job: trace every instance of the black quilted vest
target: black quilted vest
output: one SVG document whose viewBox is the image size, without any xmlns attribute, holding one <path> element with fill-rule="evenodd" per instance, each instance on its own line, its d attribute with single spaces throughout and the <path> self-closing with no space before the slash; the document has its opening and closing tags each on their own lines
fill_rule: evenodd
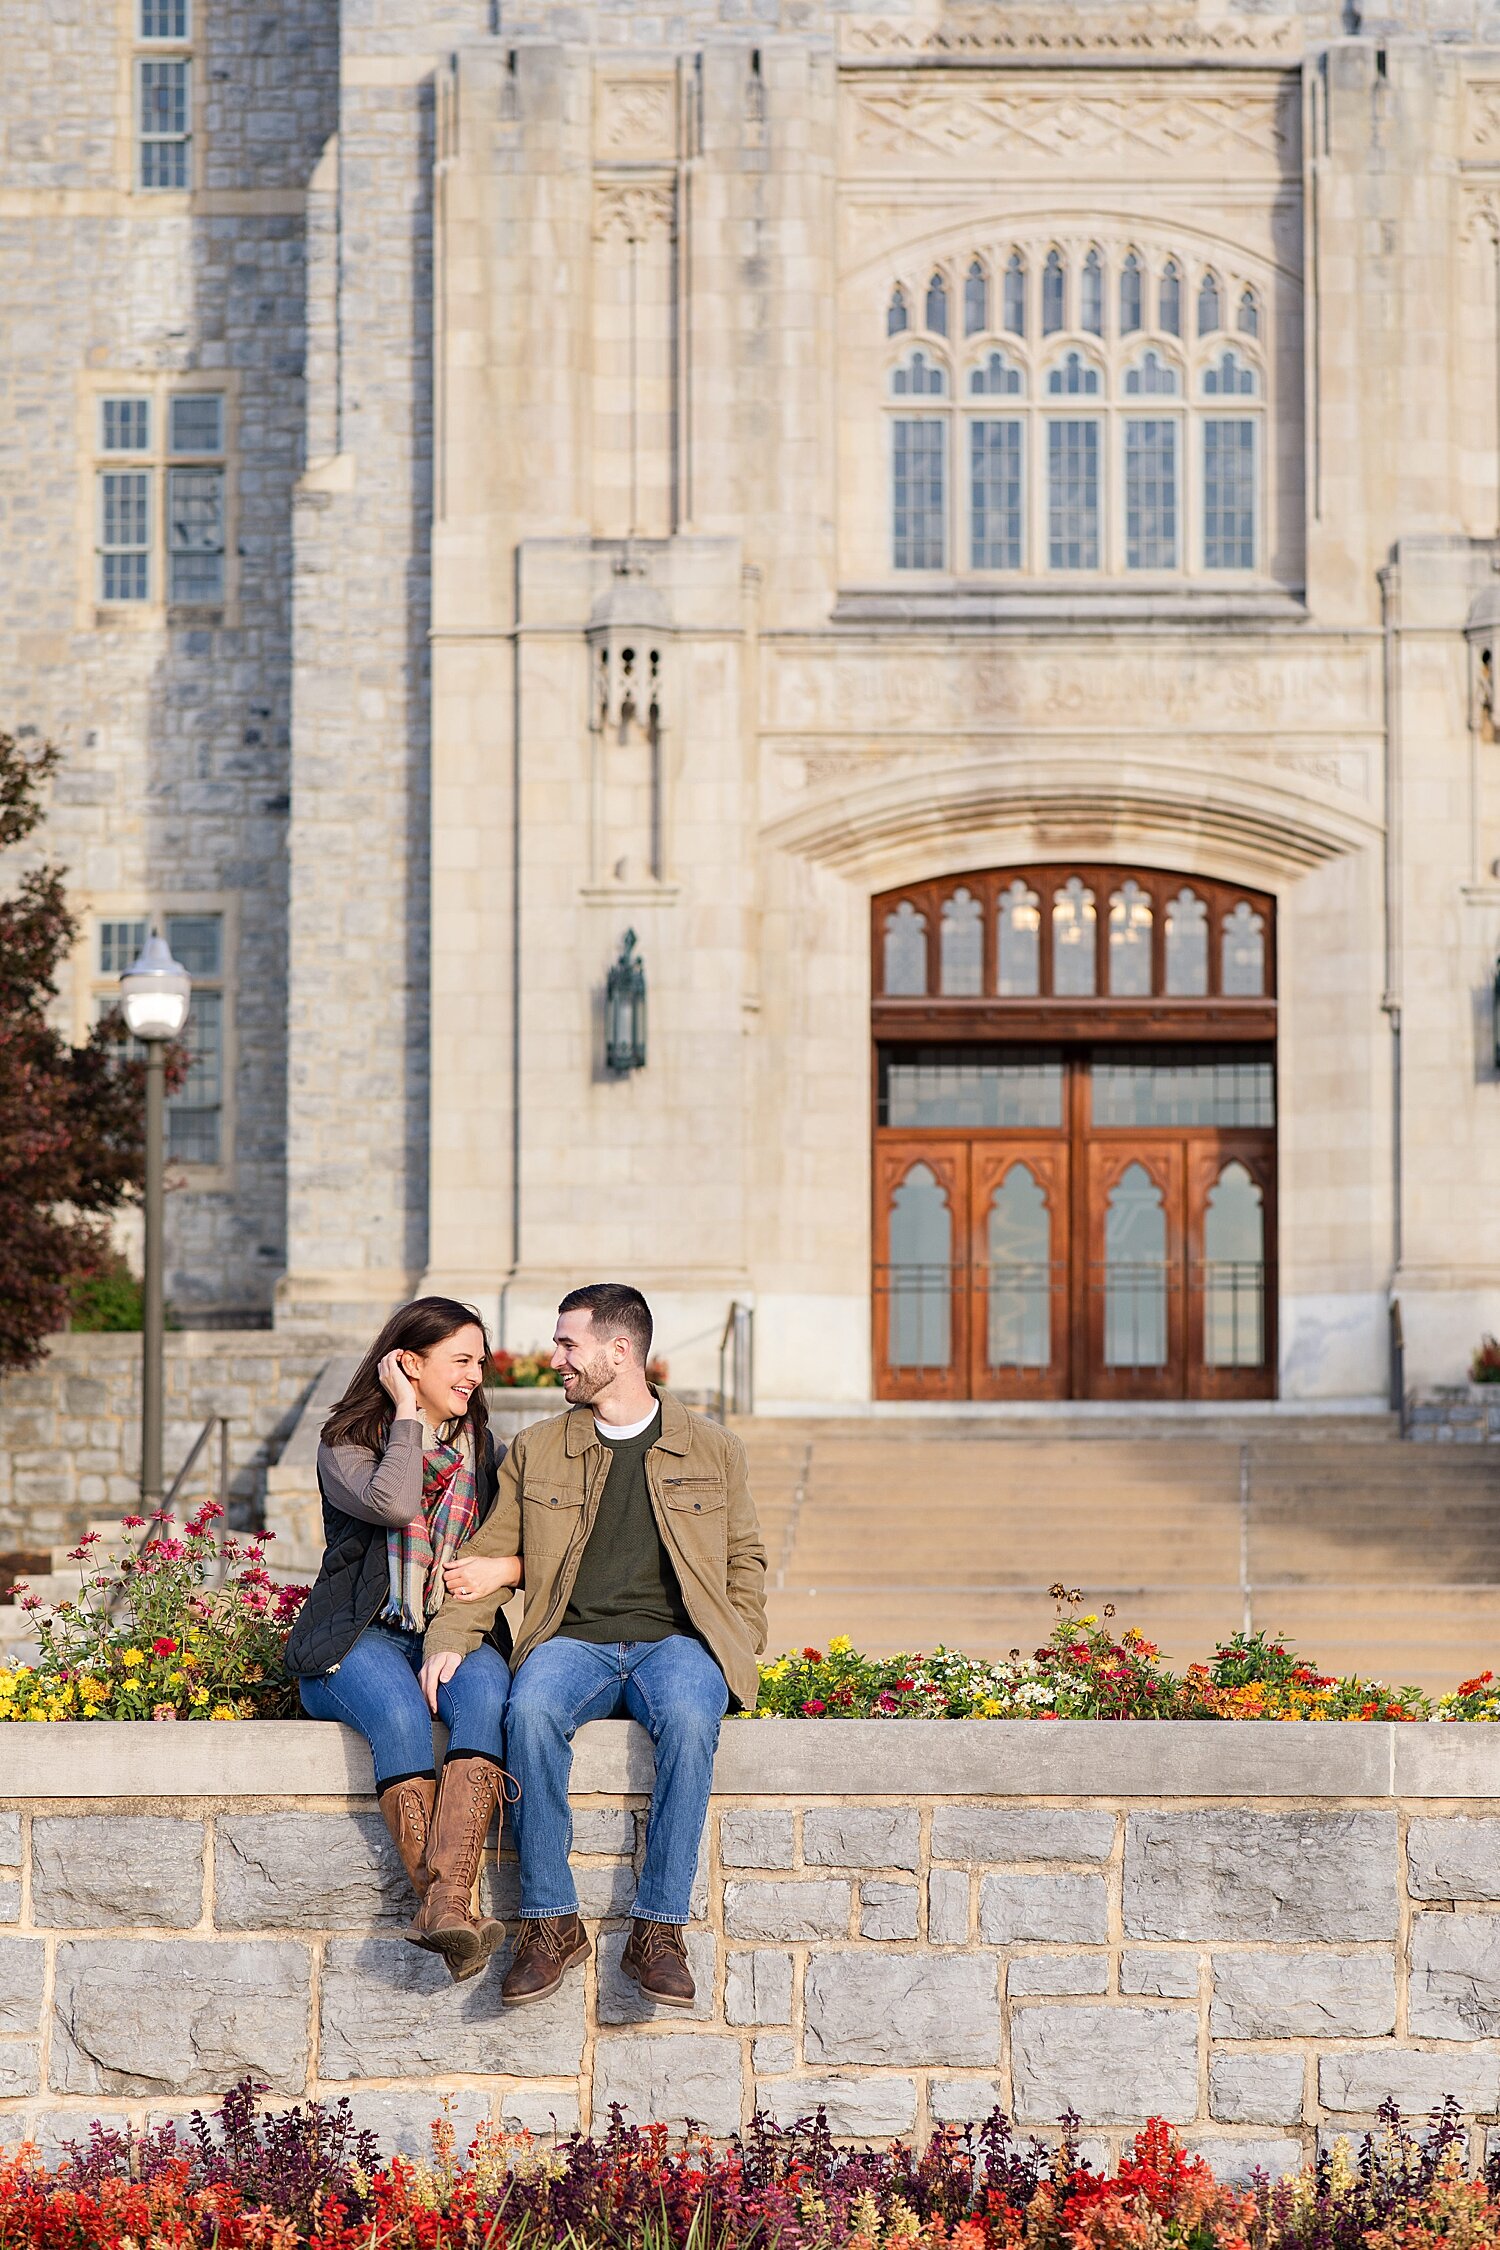
<svg viewBox="0 0 1500 2250">
<path fill-rule="evenodd" d="M 320 1478 L 325 1549 L 319 1574 L 293 1625 L 282 1657 L 287 1671 L 295 1678 L 322 1677 L 340 1663 L 361 1633 L 378 1618 L 389 1594 L 386 1526 L 363 1522 L 334 1507 L 323 1493 Z M 490 1512 L 497 1488 L 497 1460 L 490 1440 L 479 1479 L 480 1521 Z M 507 1660 L 513 1646 L 509 1627 L 501 1613 L 487 1638 Z"/>
</svg>

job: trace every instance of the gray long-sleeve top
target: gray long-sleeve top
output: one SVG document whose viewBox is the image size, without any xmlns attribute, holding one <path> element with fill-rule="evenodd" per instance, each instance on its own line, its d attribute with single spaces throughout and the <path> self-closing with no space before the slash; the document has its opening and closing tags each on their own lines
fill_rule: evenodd
<svg viewBox="0 0 1500 2250">
<path fill-rule="evenodd" d="M 378 1456 L 357 1445 L 319 1446 L 318 1471 L 323 1494 L 336 1509 L 357 1520 L 389 1527 L 410 1525 L 422 1512 L 425 1425 L 420 1419 L 397 1419 L 392 1422 L 384 1452 Z"/>
</svg>

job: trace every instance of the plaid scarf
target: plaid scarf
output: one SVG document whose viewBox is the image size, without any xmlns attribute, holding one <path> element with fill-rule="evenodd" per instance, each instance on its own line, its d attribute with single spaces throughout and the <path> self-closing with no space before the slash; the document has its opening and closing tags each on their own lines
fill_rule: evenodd
<svg viewBox="0 0 1500 2250">
<path fill-rule="evenodd" d="M 457 1444 L 441 1435 L 425 1443 L 423 1461 L 423 1513 L 407 1526 L 388 1530 L 389 1600 L 382 1615 L 409 1632 L 422 1632 L 429 1617 L 440 1607 L 444 1593 L 443 1568 L 477 1527 L 478 1505 L 472 1439 L 466 1428 Z"/>
</svg>

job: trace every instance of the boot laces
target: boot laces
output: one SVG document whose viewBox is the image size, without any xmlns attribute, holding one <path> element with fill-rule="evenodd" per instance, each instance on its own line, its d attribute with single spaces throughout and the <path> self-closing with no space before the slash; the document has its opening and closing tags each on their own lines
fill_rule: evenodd
<svg viewBox="0 0 1500 2250">
<path fill-rule="evenodd" d="M 649 1921 L 642 1926 L 642 1933 L 638 1939 L 637 1950 L 643 1961 L 648 1962 L 655 1957 L 670 1954 L 682 1961 L 686 1960 L 685 1940 L 681 1928 L 674 1924 Z"/>
<path fill-rule="evenodd" d="M 532 1949 L 540 1950 L 555 1961 L 560 1961 L 568 1950 L 570 1939 L 567 1933 L 568 1918 L 550 1916 L 531 1918 L 524 1922 L 516 1953 Z"/>
</svg>

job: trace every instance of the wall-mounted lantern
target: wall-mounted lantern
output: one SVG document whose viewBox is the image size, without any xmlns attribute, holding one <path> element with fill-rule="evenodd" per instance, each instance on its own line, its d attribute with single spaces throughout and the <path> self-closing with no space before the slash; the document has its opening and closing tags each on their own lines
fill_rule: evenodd
<svg viewBox="0 0 1500 2250">
<path fill-rule="evenodd" d="M 646 984 L 644 965 L 635 952 L 636 938 L 634 930 L 625 931 L 618 957 L 608 970 L 605 993 L 605 1047 L 607 1068 L 623 1076 L 644 1067 L 647 1059 Z"/>
</svg>

